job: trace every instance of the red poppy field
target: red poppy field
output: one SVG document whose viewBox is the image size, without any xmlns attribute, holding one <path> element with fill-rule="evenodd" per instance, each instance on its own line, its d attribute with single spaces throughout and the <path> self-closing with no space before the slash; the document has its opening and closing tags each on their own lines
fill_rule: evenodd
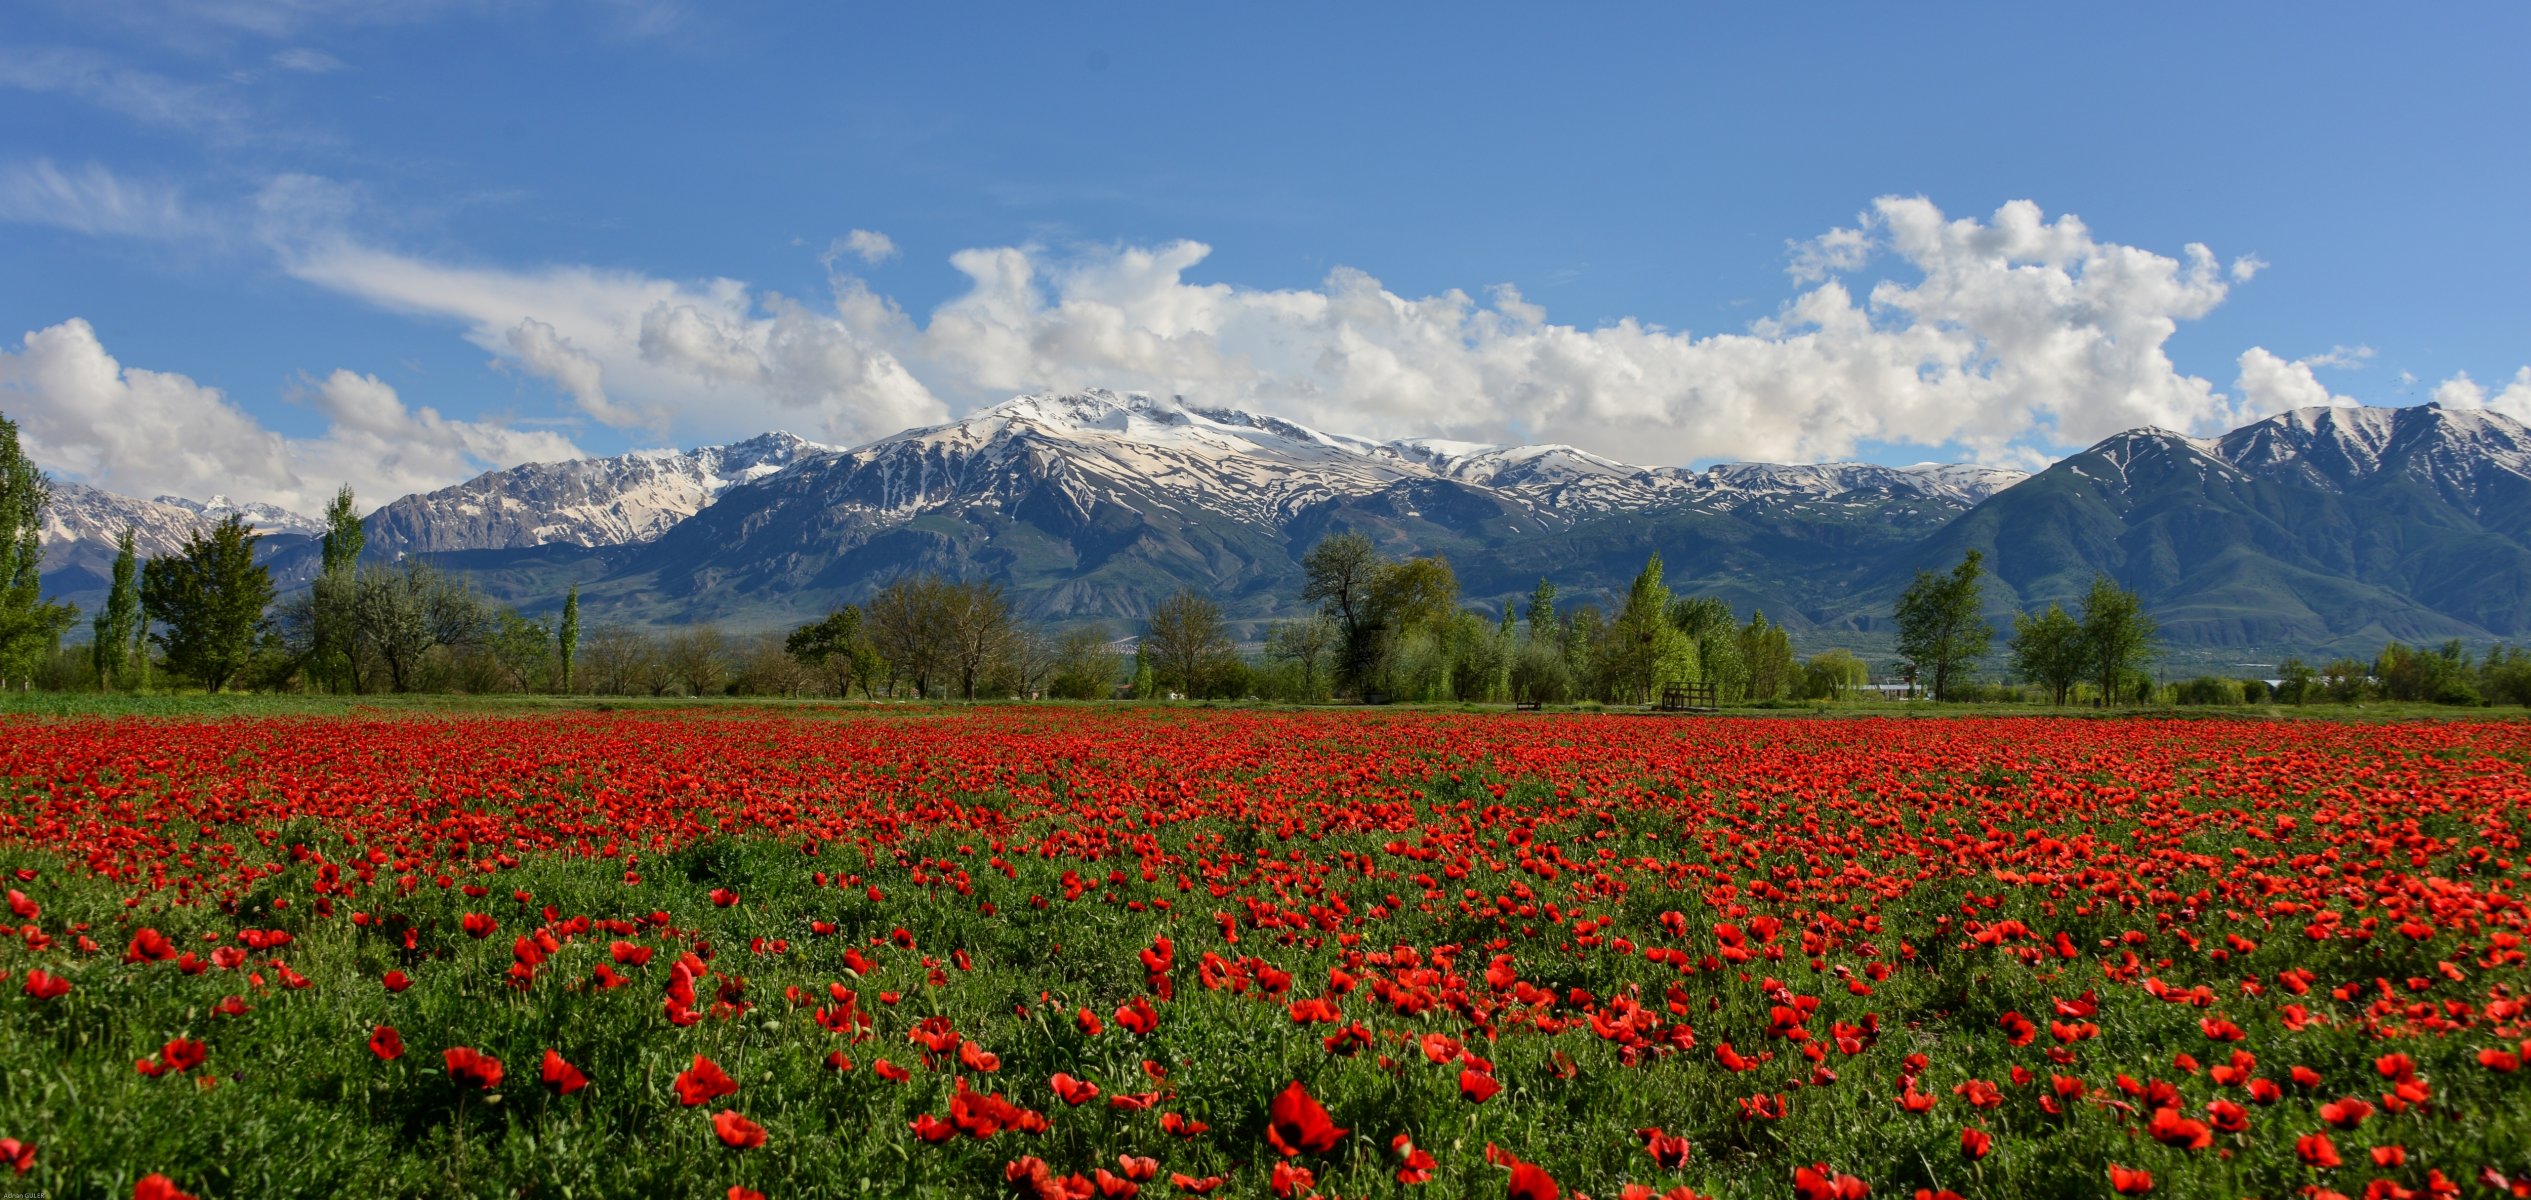
<svg viewBox="0 0 2531 1200">
<path fill-rule="evenodd" d="M 12 1194 L 139 1196 L 1717 1197 L 2531 1195 L 2531 1033 L 2523 836 L 2531 825 L 2531 728 L 2512 723 L 1648 718 L 1012 708 L 901 715 L 754 713 L 260 720 L 0 720 L 0 860 L 13 932 L 0 956 L 0 1180 Z"/>
</svg>

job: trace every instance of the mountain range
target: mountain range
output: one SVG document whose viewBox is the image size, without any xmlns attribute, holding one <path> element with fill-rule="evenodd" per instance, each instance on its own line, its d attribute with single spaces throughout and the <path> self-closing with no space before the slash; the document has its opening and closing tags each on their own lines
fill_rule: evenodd
<svg viewBox="0 0 2531 1200">
<path fill-rule="evenodd" d="M 1658 550 L 1671 586 L 1762 609 L 1818 645 L 1884 646 L 1890 603 L 1918 569 L 1944 567 L 1973 546 L 1989 556 L 1993 615 L 2075 597 L 2098 570 L 2143 593 L 2176 656 L 2247 662 L 2284 653 L 2371 652 L 2385 639 L 2494 641 L 2531 634 L 2531 429 L 2493 412 L 2436 408 L 2304 408 L 2205 439 L 2148 428 L 2117 435 L 2033 474 L 1978 466 L 1730 463 L 1702 469 L 1632 466 L 1566 446 L 1493 446 L 1425 439 L 1375 441 L 1321 432 L 1277 418 L 1146 395 L 1096 392 L 1019 397 L 949 424 L 837 449 L 776 432 L 727 446 L 518 466 L 389 503 L 364 519 L 372 557 L 429 556 L 529 612 L 551 609 L 575 582 L 592 620 L 769 627 L 806 619 L 909 571 L 992 577 L 1040 620 L 1131 622 L 1180 585 L 1204 589 L 1245 625 L 1300 612 L 1301 555 L 1329 532 L 1362 531 L 1391 553 L 1447 555 L 1471 603 L 1495 608 L 1550 576 L 1570 598 L 1607 601 Z M 115 531 L 135 527 L 144 554 L 167 552 L 190 530 L 235 508 L 224 501 L 136 500 L 62 482 L 45 533 L 47 591 L 91 606 L 101 594 Z M 313 570 L 312 520 L 258 509 L 270 560 L 286 581 Z"/>
</svg>

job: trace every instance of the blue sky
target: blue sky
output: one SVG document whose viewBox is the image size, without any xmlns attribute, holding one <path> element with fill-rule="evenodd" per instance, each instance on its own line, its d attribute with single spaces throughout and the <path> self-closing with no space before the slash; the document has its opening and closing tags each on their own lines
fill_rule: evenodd
<svg viewBox="0 0 2531 1200">
<path fill-rule="evenodd" d="M 0 10 L 0 400 L 56 472 L 130 492 L 223 490 L 302 506 L 346 477 L 377 500 L 523 458 L 722 440 L 777 426 L 840 443 L 959 415 L 1020 390 L 1097 385 L 1165 389 L 1371 435 L 1565 441 L 1631 461 L 1969 458 L 2022 465 L 2134 423 L 2208 430 L 2303 402 L 2479 403 L 2531 416 L 2531 242 L 2520 207 L 2531 178 L 2524 6 L 2126 5 L 2086 13 L 1861 6 L 1543 10 L 1535 6 L 927 6 L 265 1 L 35 3 Z"/>
</svg>

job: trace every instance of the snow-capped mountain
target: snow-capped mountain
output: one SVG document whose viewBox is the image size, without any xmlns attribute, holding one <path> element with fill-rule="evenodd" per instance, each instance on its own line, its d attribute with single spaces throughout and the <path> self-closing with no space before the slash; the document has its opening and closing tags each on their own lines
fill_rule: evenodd
<svg viewBox="0 0 2531 1200">
<path fill-rule="evenodd" d="M 1564 525 L 1591 516 L 1683 504 L 1730 509 L 1755 501 L 1923 498 L 1964 509 L 2024 476 L 2003 469 L 1933 465 L 1899 468 L 1852 463 L 1799 466 L 1735 463 L 1700 471 L 1626 465 L 1567 445 L 1500 446 L 1427 439 L 1382 442 L 1323 432 L 1278 418 L 1142 394 L 1097 391 L 1022 396 L 947 425 L 905 432 L 837 455 L 816 467 L 830 478 L 826 499 L 879 521 L 984 501 L 1010 501 L 1027 492 L 1086 513 L 1108 502 L 1197 509 L 1249 522 L 1280 523 L 1327 500 L 1374 495 L 1407 483 L 1446 482 L 1482 490 L 1529 511 L 1535 524 Z"/>
<path fill-rule="evenodd" d="M 615 457 L 528 464 L 490 472 L 445 489 L 398 498 L 364 519 L 369 551 L 393 557 L 416 552 L 522 548 L 556 543 L 596 548 L 650 541 L 709 505 L 728 487 L 773 474 L 797 462 L 834 450 L 781 431 L 735 443 L 680 451 L 640 451 Z"/>
<path fill-rule="evenodd" d="M 1018 397 L 965 418 L 806 461 L 737 489 L 644 548 L 627 570 L 643 576 L 645 594 L 708 609 L 728 595 L 780 596 L 859 588 L 910 569 L 996 576 L 1038 612 L 1139 614 L 1180 585 L 1254 598 L 1245 608 L 1268 613 L 1296 604 L 1297 557 L 1328 531 L 1359 530 L 1402 553 L 1446 553 L 1473 595 L 1533 586 L 1539 571 L 1531 552 L 1500 552 L 1547 536 L 1565 538 L 1569 552 L 1640 567 L 1654 521 L 1685 522 L 1704 538 L 1732 529 L 1729 553 L 1745 563 L 1805 542 L 1806 530 L 1843 529 L 1814 540 L 1850 553 L 1927 533 L 2020 475 L 1976 468 L 1733 464 L 1700 471 L 1628 465 L 1567 446 L 1496 446 L 1423 439 L 1384 442 L 1316 430 L 1287 420 L 1149 395 L 1092 392 Z M 1805 560 L 1802 575 L 1825 575 Z"/>
<path fill-rule="evenodd" d="M 95 594 L 108 585 L 122 532 L 133 531 L 136 555 L 142 559 L 179 553 L 190 535 L 236 514 L 267 537 L 257 549 L 267 556 L 288 549 L 322 530 L 318 521 L 263 503 L 236 504 L 221 496 L 202 502 L 169 495 L 146 501 L 70 481 L 54 480 L 39 535 L 45 593 L 92 607 Z"/>
<path fill-rule="evenodd" d="M 2412 407 L 2313 407 L 2281 413 L 2212 438 L 2147 428 L 2111 436 L 1990 500 L 1885 568 L 1867 594 L 1892 592 L 1916 569 L 1941 563 L 1972 547 L 1984 550 L 2015 606 L 2074 600 L 2100 571 L 2142 594 L 2176 644 L 2317 648 L 2368 655 L 2392 638 L 2416 642 L 2518 638 L 2531 633 L 2531 429 L 2500 413 L 2428 405 Z"/>
<path fill-rule="evenodd" d="M 237 502 L 219 494 L 206 501 L 198 501 L 171 495 L 156 496 L 156 503 L 192 512 L 205 525 L 217 524 L 233 515 L 239 517 L 251 528 L 268 536 L 280 534 L 311 536 L 321 535 L 325 529 L 321 520 L 263 502 Z"/>
</svg>

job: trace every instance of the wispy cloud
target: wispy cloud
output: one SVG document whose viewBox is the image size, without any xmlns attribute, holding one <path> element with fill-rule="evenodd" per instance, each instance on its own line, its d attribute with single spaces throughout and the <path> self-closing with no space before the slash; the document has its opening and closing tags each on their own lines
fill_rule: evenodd
<svg viewBox="0 0 2531 1200">
<path fill-rule="evenodd" d="M 210 227 L 189 210 L 181 192 L 169 185 L 128 180 L 94 161 L 65 169 L 48 159 L 0 166 L 0 220 L 47 225 L 95 236 L 106 235 L 152 239 L 185 239 L 205 236 Z"/>
</svg>

